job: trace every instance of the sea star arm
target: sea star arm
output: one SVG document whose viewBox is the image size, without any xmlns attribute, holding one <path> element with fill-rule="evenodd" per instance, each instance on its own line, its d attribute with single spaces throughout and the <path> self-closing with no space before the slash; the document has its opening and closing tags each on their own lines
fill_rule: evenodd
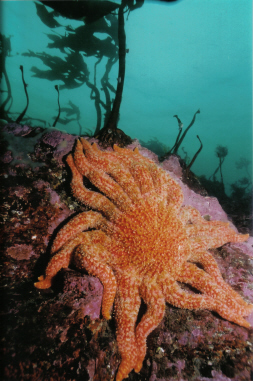
<svg viewBox="0 0 253 381">
<path fill-rule="evenodd" d="M 98 226 L 105 220 L 100 213 L 90 211 L 81 213 L 70 220 L 58 233 L 54 241 L 51 250 L 52 255 L 57 252 L 68 240 L 73 238 L 81 232 L 87 230 L 90 228 L 100 227 Z"/>
<path fill-rule="evenodd" d="M 225 222 L 213 220 L 211 222 L 210 220 L 206 220 L 197 209 L 189 205 L 186 205 L 181 208 L 179 217 L 182 222 L 186 224 L 186 223 L 190 223 L 202 227 L 200 226 L 207 225 L 207 226 L 214 225 L 225 225 L 229 223 Z"/>
<path fill-rule="evenodd" d="M 148 167 L 146 164 L 145 158 L 139 154 L 137 154 L 134 152 L 114 145 L 113 148 L 119 155 L 129 170 L 140 190 L 141 194 L 155 194 L 155 190 L 153 180 Z"/>
<path fill-rule="evenodd" d="M 75 165 L 81 175 L 85 176 L 102 192 L 113 201 L 113 202 L 120 210 L 124 211 L 128 209 L 131 204 L 131 201 L 127 194 L 123 190 L 121 186 L 102 170 L 101 170 L 89 163 L 83 152 L 83 147 L 80 141 L 78 139 L 74 155 L 74 159 Z"/>
<path fill-rule="evenodd" d="M 228 224 L 222 223 L 225 225 L 210 225 L 208 230 L 208 226 L 204 225 L 203 227 L 199 227 L 195 228 L 194 225 L 192 231 L 189 235 L 191 244 L 191 248 L 192 252 L 197 251 L 203 251 L 203 249 L 213 248 L 217 248 L 229 242 L 243 242 L 247 240 L 249 236 L 248 234 L 239 234 L 234 231 Z"/>
<path fill-rule="evenodd" d="M 86 139 L 82 138 L 81 139 L 82 144 L 85 151 L 85 156 L 92 165 L 97 167 L 107 173 L 118 183 L 133 202 L 136 202 L 140 200 L 141 194 L 139 189 L 128 169 L 121 162 L 120 158 L 112 152 L 102 152 L 97 148 L 96 144 L 91 145 Z"/>
<path fill-rule="evenodd" d="M 104 289 L 102 307 L 102 314 L 104 318 L 109 319 L 111 318 L 110 313 L 115 297 L 117 285 L 115 277 L 111 269 L 107 264 L 110 258 L 110 253 L 100 244 L 95 244 L 96 236 L 99 236 L 101 243 L 108 238 L 104 237 L 104 233 L 99 231 L 91 232 L 80 233 L 73 239 L 67 242 L 60 250 L 50 261 L 48 265 L 44 276 L 39 277 L 39 282 L 35 283 L 35 286 L 40 289 L 45 289 L 51 286 L 53 277 L 63 268 L 67 268 L 69 266 L 72 256 L 73 251 L 74 253 L 74 259 L 77 266 L 81 269 L 85 268 L 90 274 L 99 278 L 103 285 Z"/>
<path fill-rule="evenodd" d="M 134 159 L 140 162 L 145 165 L 149 172 L 152 178 L 156 192 L 158 196 L 166 197 L 166 202 L 173 204 L 174 208 L 177 209 L 182 205 L 183 199 L 183 193 L 181 188 L 179 184 L 167 173 L 160 168 L 151 160 L 145 157 L 140 154 L 138 148 L 135 148 L 131 155 Z M 117 152 L 120 152 L 124 156 L 128 150 L 117 147 Z"/>
<path fill-rule="evenodd" d="M 115 306 L 115 311 L 117 326 L 117 340 L 119 351 L 121 355 L 121 362 L 116 377 L 116 381 L 121 381 L 128 376 L 130 372 L 134 367 L 136 363 L 138 350 L 136 345 L 135 330 L 135 326 L 141 302 L 138 289 L 138 283 L 133 275 L 130 274 L 126 275 L 121 274 L 117 277 L 118 285 Z"/>
<path fill-rule="evenodd" d="M 45 272 L 45 277 L 41 276 L 38 278 L 39 282 L 35 283 L 35 287 L 39 289 L 46 289 L 52 286 L 52 280 L 57 273 L 63 268 L 67 268 L 70 264 L 71 258 L 73 251 L 78 245 L 82 243 L 84 238 L 87 233 L 80 233 L 72 240 L 71 240 L 64 245 L 57 254 L 53 256 L 48 265 Z"/>
<path fill-rule="evenodd" d="M 156 328 L 163 318 L 165 310 L 165 300 L 162 292 L 160 287 L 156 283 L 146 279 L 142 284 L 140 288 L 140 294 L 147 306 L 147 311 L 141 320 L 136 329 L 136 339 L 138 350 L 138 354 L 137 361 L 135 367 L 135 371 L 138 372 L 141 370 L 143 361 L 146 354 L 146 340 L 148 335 Z"/>
<path fill-rule="evenodd" d="M 130 151 L 127 149 L 121 148 L 115 145 L 113 146 L 114 150 L 121 156 L 121 160 L 125 162 L 133 176 L 135 180 L 138 184 L 142 194 L 154 192 L 155 191 L 157 196 L 164 197 L 166 192 L 166 202 L 173 204 L 174 208 L 179 209 L 183 201 L 183 193 L 181 188 L 177 182 L 167 173 L 160 168 L 151 160 L 143 156 L 139 153 L 138 149 L 134 149 L 134 151 Z"/>
<path fill-rule="evenodd" d="M 213 280 L 224 290 L 228 293 L 232 294 L 231 295 L 234 299 L 238 303 L 245 307 L 249 312 L 249 313 L 253 310 L 253 305 L 250 305 L 242 299 L 242 297 L 227 283 L 223 279 L 217 263 L 211 254 L 207 252 L 199 252 L 192 254 L 188 261 L 198 263 L 203 266 L 204 270 L 209 274 L 210 274 Z"/>
<path fill-rule="evenodd" d="M 221 240 L 220 242 L 217 238 L 216 241 L 214 244 L 216 246 L 211 246 L 211 245 L 208 247 L 216 248 L 221 246 L 226 243 L 230 242 L 235 243 L 242 242 L 246 241 L 249 237 L 249 234 L 239 234 L 230 226 L 223 226 L 220 230 Z"/>
<path fill-rule="evenodd" d="M 192 294 L 181 289 L 179 285 L 169 277 L 165 276 L 161 284 L 162 290 L 165 296 L 167 302 L 175 306 L 180 308 L 193 309 L 206 309 L 212 311 L 216 311 L 221 316 L 228 320 L 233 321 L 238 324 L 247 328 L 251 325 L 237 313 L 230 309 L 224 301 L 214 299 L 210 296 L 205 294 L 201 295 L 197 294 Z M 183 278 L 179 281 L 186 281 Z"/>
<path fill-rule="evenodd" d="M 223 317 L 228 320 L 235 322 L 235 323 L 245 327 L 250 327 L 250 324 L 242 317 L 249 314 L 248 310 L 240 304 L 236 302 L 233 298 L 231 294 L 225 291 L 212 280 L 211 276 L 204 271 L 200 269 L 195 265 L 191 263 L 184 263 L 181 270 L 180 274 L 177 278 L 177 280 L 191 285 L 205 294 L 206 294 L 216 301 L 216 305 L 215 310 Z"/>
<path fill-rule="evenodd" d="M 194 309 L 215 309 L 215 301 L 210 297 L 205 295 L 193 294 L 183 290 L 174 279 L 173 279 L 167 274 L 163 274 L 159 279 L 158 283 L 161 287 L 163 294 L 165 298 L 168 303 L 179 308 Z"/>
<path fill-rule="evenodd" d="M 106 262 L 108 262 L 110 257 L 110 253 L 100 244 L 96 244 L 91 242 L 89 242 L 80 245 L 77 249 L 74 256 L 74 261 L 77 267 L 81 269 L 85 268 L 91 276 L 96 276 L 100 280 L 103 286 L 102 314 L 105 319 L 109 320 L 111 317 L 110 313 L 112 308 L 115 297 L 117 286 L 116 279 L 112 270 Z"/>
<path fill-rule="evenodd" d="M 184 199 L 183 192 L 179 184 L 167 173 L 164 174 L 166 174 L 167 192 L 167 197 L 168 203 L 171 207 L 172 204 L 174 208 L 178 210 L 181 206 L 183 202 Z"/>
<path fill-rule="evenodd" d="M 201 237 L 207 235 L 214 234 L 219 235 L 220 231 L 220 229 L 226 230 L 229 225 L 229 223 L 228 222 L 216 221 L 205 221 L 201 223 L 186 224 L 185 228 L 188 236 L 191 237 Z"/>
<path fill-rule="evenodd" d="M 180 211 L 180 220 L 184 223 L 190 222 L 195 224 L 197 223 L 204 224 L 208 222 L 202 217 L 199 211 L 195 208 L 189 205 L 186 205 L 182 207 Z"/>
<path fill-rule="evenodd" d="M 114 220 L 119 215 L 119 211 L 114 205 L 108 198 L 96 192 L 91 191 L 85 188 L 83 184 L 83 177 L 78 171 L 74 163 L 72 155 L 69 155 L 66 160 L 72 172 L 72 176 L 71 187 L 74 197 L 82 203 L 96 210 L 103 212 L 108 219 Z"/>
<path fill-rule="evenodd" d="M 201 240 L 202 246 L 205 242 L 205 249 L 219 247 L 228 242 L 242 242 L 247 240 L 249 236 L 248 234 L 239 234 L 232 228 L 228 222 L 216 221 L 207 221 L 203 218 L 198 210 L 191 206 L 188 205 L 181 208 L 180 213 L 180 219 L 185 225 L 186 233 L 193 241 L 195 237 L 199 243 Z"/>
</svg>

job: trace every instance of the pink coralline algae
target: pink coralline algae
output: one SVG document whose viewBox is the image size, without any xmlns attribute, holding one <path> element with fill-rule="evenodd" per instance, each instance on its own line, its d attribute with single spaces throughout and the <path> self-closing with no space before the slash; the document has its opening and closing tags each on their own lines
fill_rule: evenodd
<svg viewBox="0 0 253 381">
<path fill-rule="evenodd" d="M 18 260 L 26 260 L 30 259 L 31 256 L 35 254 L 33 250 L 33 246 L 31 245 L 27 245 L 24 244 L 20 245 L 15 245 L 8 248 L 6 252 L 7 254 L 8 255 L 14 259 Z"/>
<path fill-rule="evenodd" d="M 64 139 L 64 135 L 61 131 L 57 130 L 53 130 L 43 135 L 42 140 L 44 143 L 49 145 L 55 148 L 57 147 L 57 145 L 61 143 Z"/>
<path fill-rule="evenodd" d="M 69 293 L 70 297 L 68 301 L 68 306 L 71 306 L 72 310 L 80 311 L 85 316 L 90 316 L 91 319 L 99 319 L 100 315 L 101 304 L 102 300 L 103 288 L 101 284 L 98 279 L 90 276 L 76 273 L 74 273 L 71 271 L 67 271 L 64 275 L 63 296 L 65 293 Z"/>
<path fill-rule="evenodd" d="M 173 174 L 177 176 L 175 177 L 181 178 L 183 173 L 181 166 L 180 166 L 178 157 L 174 156 L 170 156 L 168 159 L 164 160 L 163 165 L 163 169 L 167 170 L 170 172 L 175 173 Z"/>
</svg>

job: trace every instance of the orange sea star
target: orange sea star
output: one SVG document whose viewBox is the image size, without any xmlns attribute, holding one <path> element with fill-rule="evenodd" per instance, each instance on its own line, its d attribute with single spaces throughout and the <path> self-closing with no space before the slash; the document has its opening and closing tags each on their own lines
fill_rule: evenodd
<svg viewBox="0 0 253 381">
<path fill-rule="evenodd" d="M 67 162 L 72 172 L 72 181 L 71 185 L 74 196 L 81 202 L 95 210 L 81 213 L 68 222 L 58 233 L 52 245 L 53 256 L 48 265 L 44 276 L 39 277 L 36 287 L 41 289 L 50 287 L 52 279 L 61 268 L 67 268 L 72 261 L 80 269 L 86 269 L 90 274 L 99 278 L 104 288 L 102 306 L 103 318 L 110 319 L 113 303 L 117 328 L 117 342 L 121 357 L 121 363 L 118 370 L 116 381 L 122 381 L 134 367 L 135 372 L 140 372 L 146 352 L 146 339 L 150 332 L 155 329 L 164 316 L 165 302 L 181 308 L 194 309 L 206 309 L 215 311 L 224 318 L 245 327 L 251 326 L 244 318 L 252 311 L 253 306 L 246 303 L 223 279 L 216 263 L 208 249 L 218 247 L 228 242 L 241 242 L 247 240 L 248 235 L 237 234 L 227 223 L 218 221 L 206 221 L 194 207 L 182 206 L 183 194 L 179 184 L 152 161 L 139 154 L 138 150 L 121 149 L 115 146 L 113 152 L 101 152 L 95 144 L 91 146 L 86 139 L 81 139 L 77 143 L 74 153 L 68 156 Z M 136 322 L 142 298 L 148 309 L 136 327 Z M 83 183 L 84 176 L 102 192 L 100 193 L 86 189 Z M 187 283 L 202 293 L 197 294 L 183 290 L 178 282 Z"/>
</svg>

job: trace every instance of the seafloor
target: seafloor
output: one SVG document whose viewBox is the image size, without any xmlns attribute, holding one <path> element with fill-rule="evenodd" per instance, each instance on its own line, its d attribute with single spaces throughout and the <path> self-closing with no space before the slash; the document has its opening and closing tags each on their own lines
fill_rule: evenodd
<svg viewBox="0 0 253 381">
<path fill-rule="evenodd" d="M 43 292 L 36 289 L 34 283 L 43 272 L 49 259 L 49 248 L 56 233 L 70 216 L 86 209 L 71 196 L 70 185 L 71 174 L 65 163 L 65 155 L 71 151 L 76 137 L 59 131 L 18 125 L 13 123 L 1 128 L 1 192 L 2 196 L 1 215 L 1 252 L 2 256 L 0 281 L 2 310 L 1 315 L 1 360 L 4 371 L 3 381 L 16 380 L 88 380 L 101 381 L 114 380 L 120 360 L 115 337 L 115 322 L 101 319 L 100 310 L 103 288 L 98 279 L 80 273 L 73 268 L 59 272 L 54 288 Z M 161 323 L 148 337 L 148 349 L 142 370 L 139 374 L 131 372 L 128 380 L 167 381 L 175 380 L 186 381 L 197 380 L 248 381 L 253 379 L 253 330 L 240 327 L 209 311 L 192 311 L 180 309 L 167 305 L 165 317 Z M 245 244 L 228 244 L 212 252 L 226 281 L 249 301 L 253 302 L 253 237 Z M 186 203 L 195 206 L 201 213 L 214 219 L 227 220 L 227 216 L 216 199 L 208 196 L 204 190 L 194 182 L 194 191 L 180 181 L 184 174 L 177 158 L 172 156 L 162 164 L 182 185 Z M 129 147 L 139 146 L 140 152 L 158 162 L 157 156 L 134 141 Z M 253 325 L 253 315 L 249 319 Z"/>
</svg>

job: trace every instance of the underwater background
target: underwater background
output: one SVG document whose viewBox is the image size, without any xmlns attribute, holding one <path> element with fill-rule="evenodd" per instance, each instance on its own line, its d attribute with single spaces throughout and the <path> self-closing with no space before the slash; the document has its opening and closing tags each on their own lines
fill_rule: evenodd
<svg viewBox="0 0 253 381">
<path fill-rule="evenodd" d="M 231 184 L 250 190 L 252 178 L 252 0 L 182 0 L 169 3 L 145 1 L 142 6 L 125 16 L 125 25 L 127 52 L 126 57 L 126 73 L 118 126 L 124 132 L 162 157 L 173 146 L 180 129 L 176 114 L 185 129 L 190 123 L 196 111 L 200 110 L 195 122 L 186 135 L 178 153 L 188 164 L 200 147 L 199 137 L 204 147 L 190 169 L 197 175 L 220 181 L 219 166 L 219 155 L 223 155 L 222 171 L 226 193 L 231 193 Z M 117 30 L 116 15 L 105 18 L 109 33 L 104 26 L 84 33 L 87 39 L 91 36 L 96 47 L 74 38 L 85 24 L 81 21 L 72 20 L 59 16 L 49 17 L 52 9 L 34 1 L 2 1 L 0 5 L 2 38 L 9 43 L 2 46 L 1 54 L 10 85 L 12 98 L 1 117 L 5 119 L 6 115 L 15 121 L 26 106 L 26 99 L 20 66 L 23 65 L 23 72 L 29 98 L 29 106 L 22 122 L 33 126 L 51 127 L 58 114 L 57 92 L 55 86 L 59 86 L 60 117 L 55 128 L 73 134 L 93 134 L 98 126 L 98 106 L 101 114 L 100 128 L 103 127 L 106 100 L 101 80 L 105 74 L 106 66 L 110 61 L 109 81 L 111 103 L 117 83 L 118 71 L 117 51 L 114 40 Z M 8 90 L 6 78 L 1 71 L 1 104 L 6 99 Z M 99 93 L 100 105 L 96 104 L 94 85 Z"/>
</svg>

